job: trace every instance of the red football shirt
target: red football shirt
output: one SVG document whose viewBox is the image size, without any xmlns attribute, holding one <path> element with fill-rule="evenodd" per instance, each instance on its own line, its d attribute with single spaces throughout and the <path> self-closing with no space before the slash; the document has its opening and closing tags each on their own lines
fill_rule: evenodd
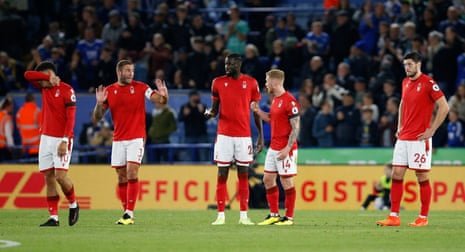
<svg viewBox="0 0 465 252">
<path fill-rule="evenodd" d="M 257 81 L 253 78 L 242 73 L 237 80 L 227 76 L 222 76 L 214 79 L 212 85 L 212 98 L 220 101 L 220 107 L 217 134 L 220 134 L 233 137 L 251 137 L 250 118 L 250 103 L 253 101 L 259 102 L 261 98 Z"/>
<path fill-rule="evenodd" d="M 47 88 L 42 88 L 38 81 L 49 80 L 49 75 L 38 71 L 26 71 L 24 75 L 27 80 L 33 84 L 37 88 L 41 90 L 42 96 L 42 117 L 41 134 L 54 137 L 61 137 L 68 136 L 72 138 L 75 124 L 76 100 L 75 92 L 71 86 L 61 81 L 58 86 Z"/>
<path fill-rule="evenodd" d="M 429 76 L 425 74 L 421 74 L 415 81 L 407 77 L 402 81 L 402 99 L 401 122 L 399 136 L 399 140 L 417 140 L 419 134 L 423 133 L 426 129 L 430 127 L 435 101 L 444 95 L 434 80 Z"/>
<path fill-rule="evenodd" d="M 296 99 L 288 92 L 286 92 L 280 96 L 273 98 L 270 109 L 271 140 L 270 147 L 274 150 L 280 150 L 286 147 L 289 140 L 289 136 L 292 129 L 289 119 L 300 115 L 300 107 Z M 291 149 L 297 149 L 297 142 L 294 143 Z"/>
<path fill-rule="evenodd" d="M 108 92 L 107 100 L 104 104 L 104 108 L 109 108 L 114 126 L 114 131 L 113 140 L 117 141 L 134 139 L 139 138 L 146 138 L 146 119 L 145 121 L 146 116 L 145 97 L 150 97 L 155 92 L 145 83 L 133 80 L 130 84 L 122 86 L 117 83 L 113 83 L 106 88 Z"/>
</svg>

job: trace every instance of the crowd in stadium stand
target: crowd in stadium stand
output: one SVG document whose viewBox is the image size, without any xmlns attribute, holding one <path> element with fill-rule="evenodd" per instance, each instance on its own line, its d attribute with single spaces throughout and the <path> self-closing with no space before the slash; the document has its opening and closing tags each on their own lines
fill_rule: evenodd
<svg viewBox="0 0 465 252">
<path fill-rule="evenodd" d="M 115 65 L 119 59 L 130 59 L 136 63 L 135 79 L 151 84 L 155 78 L 166 79 L 169 89 L 209 90 L 212 78 L 224 74 L 224 57 L 229 53 L 243 54 L 242 72 L 255 77 L 263 90 L 266 70 L 277 68 L 284 70 L 286 74 L 285 88 L 298 95 L 302 108 L 302 131 L 298 141 L 303 146 L 392 146 L 397 123 L 397 108 L 400 97 L 400 84 L 403 77 L 402 58 L 405 53 L 416 51 L 423 55 L 422 69 L 437 81 L 450 103 L 451 111 L 449 119 L 433 138 L 434 146 L 464 146 L 463 124 L 465 120 L 465 23 L 464 0 L 402 0 L 366 1 L 359 5 L 351 4 L 350 0 L 326 1 L 321 15 L 310 15 L 305 25 L 298 24 L 295 12 L 241 12 L 241 8 L 278 6 L 281 1 L 249 0 L 193 0 L 189 1 L 169 0 L 68 0 L 64 1 L 23 1 L 26 5 L 14 4 L 10 1 L 0 1 L 0 96 L 30 88 L 22 76 L 25 70 L 33 69 L 40 61 L 47 60 L 54 62 L 58 68 L 58 75 L 78 91 L 93 93 L 96 86 L 116 82 Z"/>
</svg>

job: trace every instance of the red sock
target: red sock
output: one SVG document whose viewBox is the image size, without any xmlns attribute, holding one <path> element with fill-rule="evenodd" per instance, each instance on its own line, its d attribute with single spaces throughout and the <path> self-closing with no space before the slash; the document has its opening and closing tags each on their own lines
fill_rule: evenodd
<svg viewBox="0 0 465 252">
<path fill-rule="evenodd" d="M 128 180 L 127 191 L 127 204 L 126 209 L 130 211 L 134 211 L 139 191 L 139 184 L 138 179 L 130 179 Z"/>
<path fill-rule="evenodd" d="M 392 179 L 391 194 L 391 212 L 395 213 L 399 213 L 400 211 L 400 204 L 402 199 L 403 191 L 403 180 L 400 180 Z"/>
<path fill-rule="evenodd" d="M 286 190 L 285 191 L 285 200 L 286 216 L 292 218 L 293 218 L 295 206 L 296 196 L 296 192 L 295 187 L 293 187 Z"/>
<path fill-rule="evenodd" d="M 421 207 L 421 211 L 420 215 L 424 216 L 428 216 L 431 199 L 431 186 L 428 179 L 425 181 L 419 182 L 420 190 Z"/>
<path fill-rule="evenodd" d="M 277 185 L 266 190 L 266 196 L 270 210 L 270 213 L 278 214 L 279 212 L 279 190 Z"/>
<path fill-rule="evenodd" d="M 128 191 L 127 193 L 128 183 L 126 182 L 124 183 L 119 183 L 118 186 L 117 190 L 118 196 L 121 202 L 124 211 L 125 209 L 126 211 L 127 201 L 127 197 Z"/>
<path fill-rule="evenodd" d="M 226 195 L 226 191 L 227 185 L 226 187 L 227 177 L 219 176 L 218 175 L 217 180 L 216 197 L 218 212 L 224 212 L 225 208 Z"/>
<path fill-rule="evenodd" d="M 249 194 L 248 173 L 238 173 L 239 187 L 238 193 L 240 197 L 240 211 L 246 211 L 248 210 Z"/>
<path fill-rule="evenodd" d="M 58 215 L 58 209 L 59 195 L 55 195 L 57 196 L 49 196 L 45 199 L 47 199 L 48 209 L 50 216 L 54 215 Z"/>
<path fill-rule="evenodd" d="M 70 204 L 74 203 L 76 200 L 74 189 L 74 186 L 72 186 L 70 190 L 68 192 L 64 193 L 67 199 Z"/>
</svg>

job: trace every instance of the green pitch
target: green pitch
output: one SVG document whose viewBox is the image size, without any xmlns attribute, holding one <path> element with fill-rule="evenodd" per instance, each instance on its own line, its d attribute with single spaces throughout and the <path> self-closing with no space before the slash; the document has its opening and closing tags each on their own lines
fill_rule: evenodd
<svg viewBox="0 0 465 252">
<path fill-rule="evenodd" d="M 62 252 L 77 251 L 83 252 L 104 251 L 212 251 L 220 252 L 231 251 L 384 251 L 432 251 L 436 252 L 449 251 L 465 251 L 465 213 L 458 211 L 433 211 L 430 215 L 430 226 L 421 228 L 407 227 L 407 223 L 415 219 L 417 212 L 405 211 L 401 212 L 402 227 L 377 227 L 374 222 L 385 217 L 388 212 L 374 211 L 296 211 L 296 225 L 283 227 L 273 226 L 241 226 L 237 224 L 239 214 L 236 210 L 226 212 L 227 224 L 223 226 L 211 226 L 210 223 L 217 217 L 214 210 L 190 211 L 136 210 L 136 224 L 131 226 L 120 226 L 114 224 L 122 212 L 113 210 L 82 210 L 80 220 L 74 227 L 67 226 L 67 210 L 61 210 L 61 227 L 38 228 L 38 225 L 47 219 L 46 210 L 0 210 L 0 240 L 15 241 L 21 243 L 19 246 L 4 248 L 5 243 L 0 241 L 0 251 L 58 251 Z M 267 210 L 251 210 L 248 215 L 256 222 L 261 221 L 267 214 Z"/>
</svg>

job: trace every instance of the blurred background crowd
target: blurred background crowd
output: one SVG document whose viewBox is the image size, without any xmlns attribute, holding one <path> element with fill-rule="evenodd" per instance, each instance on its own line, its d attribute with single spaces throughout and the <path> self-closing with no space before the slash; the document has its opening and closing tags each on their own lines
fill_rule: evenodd
<svg viewBox="0 0 465 252">
<path fill-rule="evenodd" d="M 136 65 L 135 79 L 152 85 L 154 78 L 165 79 L 172 94 L 179 91 L 179 96 L 174 95 L 167 107 L 155 107 L 148 115 L 147 127 L 150 144 L 185 143 L 189 144 L 210 143 L 214 135 L 202 115 L 209 97 L 209 91 L 212 79 L 224 73 L 224 58 L 229 52 L 243 55 L 242 72 L 255 77 L 264 92 L 265 72 L 276 67 L 286 72 L 285 87 L 297 96 L 302 107 L 299 143 L 301 147 L 332 147 L 337 146 L 388 147 L 394 144 L 403 73 L 402 58 L 405 53 L 416 51 L 423 55 L 423 70 L 437 81 L 448 99 L 451 109 L 448 119 L 432 139 L 435 147 L 453 147 L 464 146 L 465 98 L 465 23 L 464 0 L 327 0 L 323 1 L 283 0 L 68 0 L 61 1 L 47 0 L 0 0 L 0 97 L 5 97 L 1 105 L 3 113 L 12 115 L 20 109 L 9 105 L 10 95 L 34 92 L 23 77 L 24 71 L 33 69 L 40 61 L 49 60 L 56 64 L 59 76 L 83 96 L 93 93 L 99 84 L 107 85 L 116 81 L 115 66 L 119 59 L 131 59 Z M 111 120 L 103 122 L 90 122 L 86 111 L 85 121 L 78 120 L 79 145 L 90 145 L 95 135 L 92 128 L 108 128 L 109 132 L 103 132 L 94 146 L 110 146 L 111 138 Z M 269 107 L 269 99 L 264 95 L 262 109 Z M 158 157 L 162 159 L 170 154 L 159 150 Z M 171 136 L 182 131 L 182 141 Z M 209 160 L 208 153 L 199 153 L 202 159 Z M 177 153 L 178 160 L 188 159 Z M 12 140 L 17 144 L 21 142 L 19 137 Z M 21 130 L 15 125 L 16 135 Z"/>
</svg>

